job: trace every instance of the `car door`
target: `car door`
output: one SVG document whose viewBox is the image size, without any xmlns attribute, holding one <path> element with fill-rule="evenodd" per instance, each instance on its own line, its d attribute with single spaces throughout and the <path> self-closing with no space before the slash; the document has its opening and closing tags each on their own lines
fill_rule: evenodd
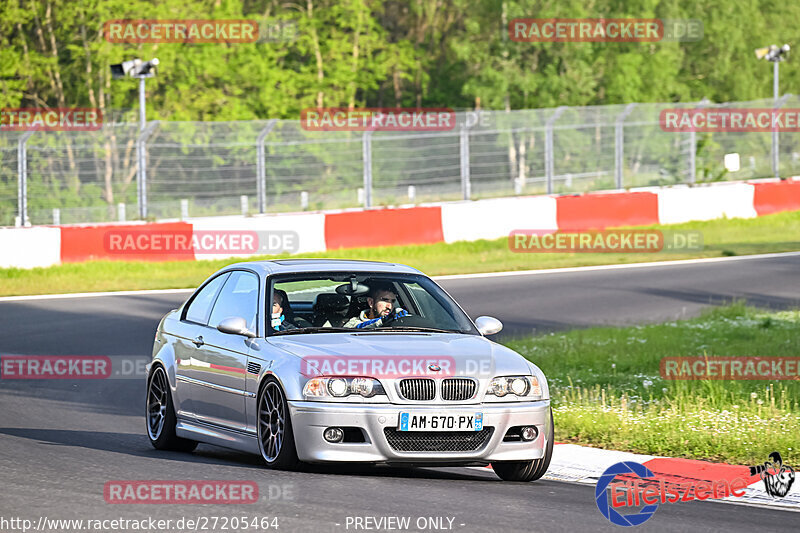
<svg viewBox="0 0 800 533">
<path fill-rule="evenodd" d="M 226 272 L 207 281 L 191 299 L 182 310 L 181 318 L 169 332 L 169 338 L 175 355 L 177 386 L 175 398 L 176 415 L 180 418 L 194 418 L 193 397 L 195 390 L 191 383 L 200 376 L 197 375 L 199 356 L 198 352 L 206 349 L 200 344 L 194 344 L 198 339 L 204 335 L 213 306 L 230 273 Z"/>
<path fill-rule="evenodd" d="M 246 425 L 245 417 L 246 375 L 247 356 L 250 349 L 251 339 L 243 335 L 221 333 L 217 327 L 222 320 L 233 317 L 244 318 L 250 331 L 257 333 L 259 302 L 259 277 L 251 271 L 237 270 L 231 272 L 216 298 L 206 325 L 202 327 L 199 337 L 192 340 L 196 346 L 191 367 L 192 405 L 197 420 L 242 431 Z"/>
</svg>

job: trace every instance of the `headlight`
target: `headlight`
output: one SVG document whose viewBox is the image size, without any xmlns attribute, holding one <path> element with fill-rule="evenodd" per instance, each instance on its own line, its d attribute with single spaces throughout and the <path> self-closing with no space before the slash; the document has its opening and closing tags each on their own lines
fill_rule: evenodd
<svg viewBox="0 0 800 533">
<path fill-rule="evenodd" d="M 359 394 L 365 397 L 369 397 L 373 396 L 374 389 L 377 382 L 380 387 L 380 385 L 376 380 L 369 378 L 355 378 L 351 381 L 350 386 L 351 392 L 355 394 Z"/>
<path fill-rule="evenodd" d="M 376 379 L 363 377 L 352 378 L 336 377 L 326 377 L 324 378 L 314 378 L 309 380 L 304 387 L 303 391 L 303 395 L 307 397 L 330 398 L 342 398 L 351 395 L 359 395 L 366 398 L 370 398 L 379 395 L 385 395 L 385 392 L 380 382 Z"/>
<path fill-rule="evenodd" d="M 489 384 L 486 394 L 495 396 L 499 398 L 510 394 L 510 395 L 523 398 L 540 399 L 542 395 L 541 387 L 536 376 L 505 376 L 494 378 Z"/>
<path fill-rule="evenodd" d="M 328 390 L 332 396 L 339 397 L 343 397 L 349 394 L 349 387 L 348 383 L 345 379 L 341 378 L 333 378 L 328 381 L 327 386 Z"/>
</svg>

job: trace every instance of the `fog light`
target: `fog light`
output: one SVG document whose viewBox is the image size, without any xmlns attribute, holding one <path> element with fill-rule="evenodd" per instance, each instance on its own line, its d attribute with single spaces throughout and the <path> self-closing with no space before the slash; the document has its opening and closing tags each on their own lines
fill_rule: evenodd
<svg viewBox="0 0 800 533">
<path fill-rule="evenodd" d="M 336 427 L 332 427 L 325 430 L 323 435 L 325 440 L 332 443 L 337 443 L 342 441 L 344 434 L 342 429 Z"/>
<path fill-rule="evenodd" d="M 531 441 L 537 438 L 538 432 L 537 428 L 534 426 L 526 426 L 521 429 L 520 433 L 523 441 Z"/>
</svg>

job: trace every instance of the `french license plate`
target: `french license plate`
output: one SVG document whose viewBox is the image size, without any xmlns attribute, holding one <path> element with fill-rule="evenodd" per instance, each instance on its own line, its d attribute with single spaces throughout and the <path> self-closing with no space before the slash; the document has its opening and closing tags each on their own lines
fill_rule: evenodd
<svg viewBox="0 0 800 533">
<path fill-rule="evenodd" d="M 483 413 L 478 412 L 450 414 L 440 413 L 400 412 L 398 431 L 481 431 L 483 428 Z"/>
</svg>

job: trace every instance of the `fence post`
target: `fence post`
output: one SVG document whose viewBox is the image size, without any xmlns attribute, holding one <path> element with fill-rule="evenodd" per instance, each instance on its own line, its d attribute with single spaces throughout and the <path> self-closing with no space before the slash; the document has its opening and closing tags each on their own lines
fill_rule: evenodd
<svg viewBox="0 0 800 533">
<path fill-rule="evenodd" d="M 773 173 L 775 178 L 780 178 L 779 161 L 779 137 L 778 128 L 772 126 L 772 163 Z M 785 94 L 774 102 L 775 110 L 772 114 L 777 115 L 777 109 L 781 108 L 788 98 L 792 96 L 790 93 Z M 778 94 L 777 79 L 777 75 L 776 75 L 774 80 L 775 82 L 775 94 Z M 778 62 L 774 62 L 774 66 L 776 73 L 778 68 Z"/>
<path fill-rule="evenodd" d="M 462 124 L 460 132 L 460 164 L 461 182 L 462 196 L 463 200 L 471 200 L 470 164 L 469 135 L 469 126 L 466 124 Z"/>
<path fill-rule="evenodd" d="M 547 188 L 547 194 L 553 194 L 554 163 L 554 152 L 553 131 L 554 123 L 567 108 L 567 106 L 559 106 L 547 121 L 545 128 L 545 168 Z"/>
<path fill-rule="evenodd" d="M 364 183 L 363 187 L 364 191 L 364 207 L 369 209 L 372 205 L 372 161 L 371 138 L 371 131 L 364 131 L 362 142 L 363 164 L 363 177 Z"/>
<path fill-rule="evenodd" d="M 28 130 L 19 138 L 18 145 L 18 207 L 19 225 L 24 227 L 29 225 L 27 209 L 27 153 L 26 146 L 27 142 L 34 132 Z"/>
<path fill-rule="evenodd" d="M 689 135 L 689 176 L 688 183 L 696 183 L 696 156 L 697 146 L 696 131 L 692 130 Z M 703 98 L 697 105 L 697 109 L 699 109 L 707 106 L 710 102 L 707 98 Z"/>
<path fill-rule="evenodd" d="M 271 132 L 277 122 L 277 119 L 271 119 L 261 131 L 258 136 L 256 143 L 257 151 L 257 192 L 259 213 L 263 214 L 266 210 L 266 176 L 265 153 L 264 141 L 266 136 Z"/>
<path fill-rule="evenodd" d="M 617 117 L 615 125 L 615 181 L 617 189 L 623 189 L 624 144 L 624 120 L 633 110 L 636 105 L 635 102 L 627 105 L 621 113 Z"/>
<path fill-rule="evenodd" d="M 138 202 L 139 216 L 143 221 L 147 216 L 147 198 L 146 153 L 146 145 L 147 139 L 155 130 L 159 124 L 159 121 L 152 121 L 142 130 L 137 140 L 137 155 L 138 159 L 137 172 L 137 184 Z"/>
</svg>

